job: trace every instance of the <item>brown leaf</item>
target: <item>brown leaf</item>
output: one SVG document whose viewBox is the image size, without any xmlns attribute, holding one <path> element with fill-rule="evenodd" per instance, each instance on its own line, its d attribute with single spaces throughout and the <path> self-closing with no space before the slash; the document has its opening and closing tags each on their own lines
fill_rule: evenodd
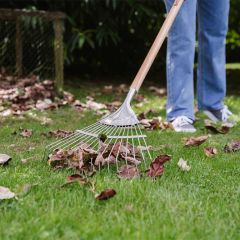
<svg viewBox="0 0 240 240">
<path fill-rule="evenodd" d="M 217 154 L 217 149 L 213 147 L 206 147 L 205 149 L 204 147 L 204 152 L 207 157 L 211 157 Z"/>
<path fill-rule="evenodd" d="M 150 86 L 149 89 L 151 91 L 156 95 L 158 96 L 162 96 L 166 95 L 166 89 L 164 88 L 159 88 L 154 86 Z"/>
<path fill-rule="evenodd" d="M 110 198 L 111 198 L 116 195 L 116 191 L 113 189 L 105 189 L 105 190 L 101 192 L 102 193 L 96 195 L 95 198 L 98 200 L 106 200 Z"/>
<path fill-rule="evenodd" d="M 78 174 L 72 174 L 74 175 L 67 176 L 64 184 L 60 186 L 63 187 L 69 184 L 77 182 L 78 183 L 81 185 L 85 185 L 89 183 L 89 181 L 87 180 L 88 179 Z"/>
<path fill-rule="evenodd" d="M 124 155 L 126 154 L 121 154 L 121 157 L 125 160 L 130 164 L 138 165 L 142 162 L 138 160 L 137 161 L 136 156 L 134 157 Z"/>
<path fill-rule="evenodd" d="M 46 99 L 42 100 L 37 100 L 36 104 L 36 108 L 40 110 L 53 109 L 57 107 L 50 99 Z"/>
<path fill-rule="evenodd" d="M 59 168 L 59 167 L 61 168 L 65 166 L 66 165 L 66 161 L 68 156 L 68 152 L 61 149 L 60 150 L 56 149 L 53 153 L 48 156 L 48 162 L 50 166 Z"/>
<path fill-rule="evenodd" d="M 144 95 L 143 94 L 139 94 L 135 96 L 134 99 L 139 103 L 144 101 L 145 99 Z"/>
<path fill-rule="evenodd" d="M 31 137 L 33 133 L 31 129 L 24 129 L 20 134 L 20 136 L 25 137 Z"/>
<path fill-rule="evenodd" d="M 169 122 L 165 122 L 160 118 L 154 118 L 152 119 L 142 119 L 141 118 L 140 123 L 143 125 L 145 129 L 150 130 L 158 130 L 158 129 L 160 130 L 171 129 L 172 127 L 170 123 Z M 141 116 L 139 117 L 144 117 L 142 116 Z"/>
<path fill-rule="evenodd" d="M 96 110 L 94 111 L 99 110 L 105 109 L 107 108 L 105 104 L 99 103 L 96 102 L 92 100 L 88 100 L 86 103 L 87 108 L 91 109 L 92 110 Z"/>
<path fill-rule="evenodd" d="M 49 131 L 48 134 L 49 136 L 54 137 L 59 137 L 63 138 L 71 135 L 72 133 L 73 135 L 73 131 L 68 131 L 57 129 L 59 130 Z"/>
<path fill-rule="evenodd" d="M 147 171 L 146 169 L 147 176 L 151 177 L 155 177 L 154 178 L 162 175 L 164 171 L 164 163 L 170 160 L 171 160 L 171 156 L 167 155 L 160 155 L 154 159 L 150 165 L 149 169 Z"/>
<path fill-rule="evenodd" d="M 191 137 L 185 141 L 185 146 L 188 147 L 198 146 L 205 142 L 208 138 L 208 136 L 199 136 L 197 137 Z"/>
<path fill-rule="evenodd" d="M 240 140 L 234 140 L 230 142 L 225 145 L 224 150 L 226 153 L 237 152 L 235 151 L 240 151 Z"/>
<path fill-rule="evenodd" d="M 8 155 L 6 154 L 0 154 L 0 167 L 2 165 L 3 166 L 7 165 L 12 158 Z"/>
<path fill-rule="evenodd" d="M 220 126 L 222 127 L 219 127 L 215 124 L 212 122 L 208 120 L 205 120 L 205 128 L 215 134 L 227 134 L 233 126 L 232 124 L 225 123 Z"/>
<path fill-rule="evenodd" d="M 117 176 L 120 178 L 124 178 L 129 180 L 131 179 L 139 176 L 139 171 L 136 166 L 128 165 L 125 165 L 121 166 L 117 173 Z"/>
</svg>

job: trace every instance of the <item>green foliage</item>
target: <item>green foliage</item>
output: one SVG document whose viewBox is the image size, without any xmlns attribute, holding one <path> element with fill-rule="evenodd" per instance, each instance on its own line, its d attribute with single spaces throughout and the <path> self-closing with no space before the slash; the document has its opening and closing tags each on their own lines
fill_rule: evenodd
<svg viewBox="0 0 240 240">
<path fill-rule="evenodd" d="M 34 0 L 22 1 L 12 0 L 8 3 L 4 3 L 7 7 L 35 9 L 54 11 L 59 10 L 65 12 L 67 15 L 65 26 L 65 59 L 68 66 L 76 67 L 89 72 L 96 71 L 101 68 L 101 72 L 120 72 L 132 70 L 137 70 L 137 69 L 159 29 L 164 19 L 165 9 L 163 0 L 142 1 L 136 0 L 104 0 L 100 1 L 94 0 L 63 0 L 59 1 L 53 0 Z M 240 41 L 240 27 L 239 0 L 231 0 L 231 10 L 229 22 L 230 29 L 227 38 L 228 61 L 233 61 L 239 59 Z M 158 60 L 158 66 L 164 63 L 165 55 L 163 51 Z M 36 19 L 32 19 L 31 24 L 39 24 Z"/>
</svg>

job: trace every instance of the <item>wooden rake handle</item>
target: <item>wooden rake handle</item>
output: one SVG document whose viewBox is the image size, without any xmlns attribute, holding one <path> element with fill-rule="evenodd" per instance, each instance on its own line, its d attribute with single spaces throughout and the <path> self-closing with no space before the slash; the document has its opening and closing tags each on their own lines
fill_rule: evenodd
<svg viewBox="0 0 240 240">
<path fill-rule="evenodd" d="M 138 91 L 142 84 L 146 76 L 162 45 L 164 41 L 167 36 L 170 29 L 182 5 L 184 1 L 185 0 L 175 0 L 172 7 L 167 16 L 160 30 L 151 47 L 146 57 L 132 83 L 131 88 L 136 90 L 137 91 Z"/>
</svg>

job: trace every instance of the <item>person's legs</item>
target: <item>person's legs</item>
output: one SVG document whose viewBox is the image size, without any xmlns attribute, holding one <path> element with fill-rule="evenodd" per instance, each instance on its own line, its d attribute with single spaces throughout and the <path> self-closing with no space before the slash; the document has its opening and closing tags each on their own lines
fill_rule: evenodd
<svg viewBox="0 0 240 240">
<path fill-rule="evenodd" d="M 199 31 L 198 36 L 199 47 L 198 51 L 199 55 L 198 64 L 198 106 L 200 110 L 218 110 L 223 109 L 223 100 L 225 96 L 226 92 L 225 50 L 225 40 L 227 32 L 228 26 L 229 0 L 198 0 L 198 13 Z"/>
<path fill-rule="evenodd" d="M 167 87 L 168 91 L 167 114 L 167 118 L 170 122 L 179 116 L 185 116 L 190 119 L 194 121 L 194 101 L 193 78 L 194 57 L 195 49 L 196 21 L 196 0 L 190 0 L 184 2 L 174 23 L 168 37 L 167 64 Z M 175 0 L 165 0 L 167 11 L 169 11 L 174 1 Z"/>
</svg>

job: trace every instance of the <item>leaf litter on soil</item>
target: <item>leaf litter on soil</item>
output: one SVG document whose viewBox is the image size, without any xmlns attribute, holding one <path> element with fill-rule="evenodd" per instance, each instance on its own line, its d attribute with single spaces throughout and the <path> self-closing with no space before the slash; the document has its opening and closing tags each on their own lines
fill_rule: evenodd
<svg viewBox="0 0 240 240">
<path fill-rule="evenodd" d="M 219 126 L 219 125 L 209 120 L 205 120 L 204 123 L 205 128 L 215 134 L 225 134 L 229 133 L 230 129 L 234 126 L 233 125 L 232 123 L 224 123 Z"/>
<path fill-rule="evenodd" d="M 171 156 L 167 155 L 160 155 L 158 156 L 154 159 L 150 165 L 149 169 L 146 170 L 146 172 L 147 176 L 155 178 L 163 175 L 164 171 L 164 165 L 166 162 L 171 160 Z"/>
<path fill-rule="evenodd" d="M 217 154 L 217 149 L 214 147 L 206 147 L 205 149 L 204 147 L 204 152 L 207 157 L 211 157 Z"/>
<path fill-rule="evenodd" d="M 185 146 L 187 147 L 191 147 L 198 146 L 205 142 L 209 137 L 210 136 L 200 136 L 196 137 L 191 137 L 185 140 Z"/>
<path fill-rule="evenodd" d="M 240 151 L 240 140 L 233 140 L 231 141 L 224 146 L 224 152 L 228 153 Z"/>
</svg>

